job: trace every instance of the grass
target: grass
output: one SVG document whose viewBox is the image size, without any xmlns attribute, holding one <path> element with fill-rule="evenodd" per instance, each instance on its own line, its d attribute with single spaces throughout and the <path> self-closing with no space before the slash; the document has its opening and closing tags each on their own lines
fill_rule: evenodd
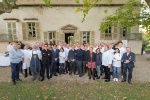
<svg viewBox="0 0 150 100">
<path fill-rule="evenodd" d="M 48 81 L 50 82 L 20 82 L 15 86 L 12 85 L 12 83 L 0 83 L 0 100 L 46 100 L 44 99 L 51 100 L 150 100 L 150 84 L 148 83 L 134 83 L 131 85 L 127 83 L 116 83 L 112 82 L 108 83 L 105 83 L 101 81 L 96 81 L 92 83 L 85 83 L 83 84 L 70 82 L 66 82 L 60 81 L 62 82 L 56 81 L 58 82 L 54 82 Z"/>
</svg>

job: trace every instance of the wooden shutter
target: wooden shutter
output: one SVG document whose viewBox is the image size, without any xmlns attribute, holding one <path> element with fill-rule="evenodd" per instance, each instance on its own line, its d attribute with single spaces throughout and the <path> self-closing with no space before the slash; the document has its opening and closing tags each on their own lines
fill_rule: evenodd
<svg viewBox="0 0 150 100">
<path fill-rule="evenodd" d="M 75 43 L 78 42 L 79 44 L 80 40 L 79 42 L 80 38 L 83 38 L 79 36 L 81 35 L 79 33 L 75 33 L 74 35 L 74 39 Z"/>
<path fill-rule="evenodd" d="M 44 32 L 44 42 L 49 43 L 49 37 L 48 34 L 49 36 L 48 32 Z"/>
<path fill-rule="evenodd" d="M 55 44 L 59 45 L 58 44 L 60 40 L 59 39 L 59 32 L 55 32 Z"/>
<path fill-rule="evenodd" d="M 90 45 L 94 45 L 95 42 L 94 39 L 95 36 L 94 31 L 91 31 L 90 34 Z"/>
<path fill-rule="evenodd" d="M 27 23 L 23 22 L 22 24 L 22 28 L 23 40 L 28 40 L 28 34 L 27 27 Z"/>
<path fill-rule="evenodd" d="M 37 35 L 36 39 L 38 40 L 42 39 L 39 37 L 41 37 L 39 24 L 38 22 L 35 23 L 36 35 Z"/>
<path fill-rule="evenodd" d="M 79 37 L 78 37 L 80 45 L 81 44 L 83 44 L 83 31 L 80 31 L 79 33 Z"/>
<path fill-rule="evenodd" d="M 112 26 L 112 38 L 113 40 L 117 40 L 118 38 L 118 33 L 119 35 L 118 28 L 118 24 L 116 24 Z"/>
<path fill-rule="evenodd" d="M 16 23 L 14 23 L 16 22 L 12 23 L 12 33 L 13 41 L 18 41 L 16 28 Z"/>
<path fill-rule="evenodd" d="M 64 33 L 60 33 L 59 36 L 59 40 L 63 42 L 64 44 L 65 40 L 65 34 Z"/>
</svg>

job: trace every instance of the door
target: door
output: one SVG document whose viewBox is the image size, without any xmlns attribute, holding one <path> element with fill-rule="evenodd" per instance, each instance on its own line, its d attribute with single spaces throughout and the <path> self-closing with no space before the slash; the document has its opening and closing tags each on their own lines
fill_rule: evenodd
<svg viewBox="0 0 150 100">
<path fill-rule="evenodd" d="M 74 34 L 72 33 L 65 33 L 65 42 L 68 44 L 73 43 L 74 38 Z"/>
</svg>

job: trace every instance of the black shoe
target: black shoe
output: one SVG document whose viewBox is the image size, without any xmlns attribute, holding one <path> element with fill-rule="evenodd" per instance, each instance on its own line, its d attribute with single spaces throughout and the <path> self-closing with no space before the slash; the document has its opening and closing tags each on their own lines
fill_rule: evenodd
<svg viewBox="0 0 150 100">
<path fill-rule="evenodd" d="M 128 81 L 129 84 L 132 84 L 131 81 Z"/>
<path fill-rule="evenodd" d="M 106 77 L 101 78 L 104 79 L 106 79 Z"/>
<path fill-rule="evenodd" d="M 16 85 L 16 81 L 13 81 L 13 85 Z"/>
<path fill-rule="evenodd" d="M 122 82 L 126 82 L 126 80 L 122 80 Z"/>
<path fill-rule="evenodd" d="M 41 81 L 44 81 L 44 78 L 42 78 Z"/>
<path fill-rule="evenodd" d="M 23 81 L 20 79 L 16 79 L 16 81 Z"/>
<path fill-rule="evenodd" d="M 50 79 L 50 77 L 47 77 L 47 79 Z"/>
<path fill-rule="evenodd" d="M 50 75 L 50 78 L 52 78 L 52 75 Z"/>
<path fill-rule="evenodd" d="M 91 77 L 88 78 L 91 79 Z"/>
<path fill-rule="evenodd" d="M 26 78 L 28 75 L 23 76 Z"/>
<path fill-rule="evenodd" d="M 72 73 L 69 73 L 70 76 Z"/>
<path fill-rule="evenodd" d="M 58 76 L 56 73 L 54 76 Z"/>
<path fill-rule="evenodd" d="M 93 80 L 95 80 L 95 77 L 93 77 Z"/>
<path fill-rule="evenodd" d="M 109 82 L 111 80 L 106 79 L 105 82 Z"/>
<path fill-rule="evenodd" d="M 79 77 L 82 77 L 82 75 L 79 75 Z"/>
<path fill-rule="evenodd" d="M 100 79 L 99 75 L 96 79 Z"/>
</svg>

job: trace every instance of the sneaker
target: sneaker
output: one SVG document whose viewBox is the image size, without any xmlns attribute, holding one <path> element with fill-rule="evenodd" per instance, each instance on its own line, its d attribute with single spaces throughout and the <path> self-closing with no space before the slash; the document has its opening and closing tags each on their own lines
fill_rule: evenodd
<svg viewBox="0 0 150 100">
<path fill-rule="evenodd" d="M 116 81 L 116 78 L 114 78 L 113 81 Z"/>
<path fill-rule="evenodd" d="M 118 78 L 116 78 L 117 83 L 118 82 Z"/>
</svg>

